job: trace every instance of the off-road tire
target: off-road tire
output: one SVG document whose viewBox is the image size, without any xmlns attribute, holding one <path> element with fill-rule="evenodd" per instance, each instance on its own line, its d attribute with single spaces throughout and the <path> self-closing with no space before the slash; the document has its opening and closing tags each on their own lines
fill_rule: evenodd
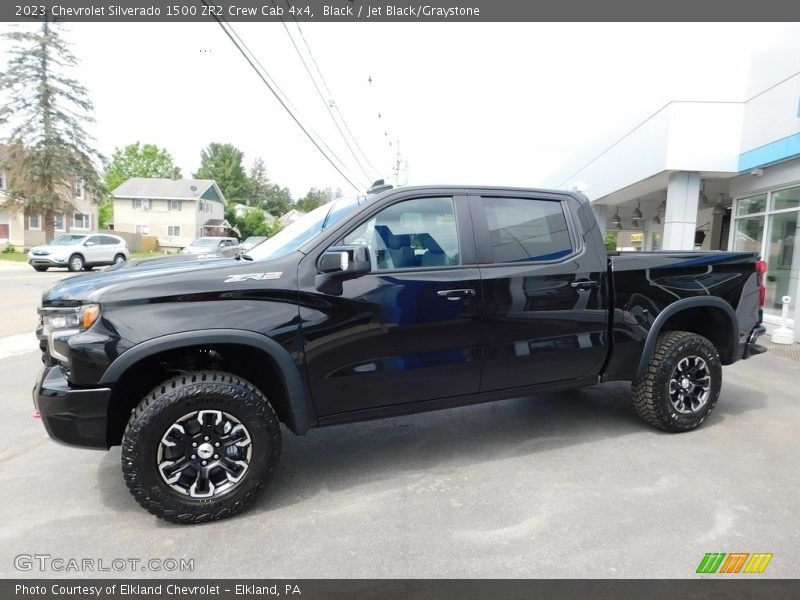
<svg viewBox="0 0 800 600">
<path fill-rule="evenodd" d="M 649 424 L 659 429 L 670 432 L 683 432 L 692 430 L 700 426 L 712 412 L 717 402 L 721 388 L 722 374 L 720 358 L 716 347 L 707 338 L 690 332 L 671 331 L 659 335 L 653 352 L 644 375 L 632 382 L 632 395 L 634 408 L 639 417 Z M 704 405 L 690 414 L 679 412 L 671 401 L 669 390 L 670 381 L 680 361 L 687 357 L 698 357 L 705 361 L 710 378 L 709 396 Z"/>
<path fill-rule="evenodd" d="M 78 272 L 84 269 L 85 265 L 85 260 L 80 254 L 76 254 L 69 257 L 68 266 L 69 271 L 74 272 Z"/>
<path fill-rule="evenodd" d="M 230 373 L 219 371 L 195 371 L 168 379 L 153 389 L 132 412 L 124 434 L 121 455 L 122 471 L 128 487 L 134 497 L 146 510 L 160 518 L 182 524 L 190 524 L 220 520 L 241 513 L 264 490 L 274 475 L 281 454 L 281 434 L 279 422 L 274 410 L 263 393 L 246 380 Z M 222 411 L 233 416 L 247 428 L 252 442 L 252 454 L 247 472 L 230 492 L 219 497 L 193 498 L 175 491 L 165 481 L 158 469 L 157 455 L 162 436 L 179 419 L 186 414 L 203 410 Z"/>
<path fill-rule="evenodd" d="M 48 266 L 40 265 L 34 265 L 33 268 L 38 272 L 46 272 L 49 268 Z"/>
</svg>

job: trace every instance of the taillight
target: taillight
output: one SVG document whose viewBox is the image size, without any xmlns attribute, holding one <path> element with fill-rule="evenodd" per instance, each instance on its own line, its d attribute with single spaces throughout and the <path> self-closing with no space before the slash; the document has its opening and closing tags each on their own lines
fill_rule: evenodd
<svg viewBox="0 0 800 600">
<path fill-rule="evenodd" d="M 758 276 L 759 300 L 759 306 L 763 308 L 765 304 L 766 289 L 765 284 L 765 275 L 767 271 L 767 262 L 759 259 L 756 263 L 755 269 Z"/>
</svg>

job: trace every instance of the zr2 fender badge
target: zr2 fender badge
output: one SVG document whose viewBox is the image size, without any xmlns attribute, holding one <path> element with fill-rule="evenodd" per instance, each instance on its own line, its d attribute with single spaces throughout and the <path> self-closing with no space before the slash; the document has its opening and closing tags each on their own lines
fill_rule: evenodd
<svg viewBox="0 0 800 600">
<path fill-rule="evenodd" d="M 224 283 L 229 283 L 240 282 L 250 280 L 267 280 L 278 279 L 282 276 L 282 272 L 268 272 L 266 273 L 251 273 L 232 275 L 228 276 L 224 281 Z"/>
</svg>

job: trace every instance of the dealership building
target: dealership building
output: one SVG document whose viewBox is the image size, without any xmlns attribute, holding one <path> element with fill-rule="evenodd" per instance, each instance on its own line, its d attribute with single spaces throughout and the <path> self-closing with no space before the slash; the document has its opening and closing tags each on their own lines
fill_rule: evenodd
<svg viewBox="0 0 800 600">
<path fill-rule="evenodd" d="M 618 249 L 663 250 L 721 249 L 759 252 L 768 263 L 765 320 L 776 322 L 780 316 L 782 296 L 791 296 L 790 316 L 797 325 L 794 337 L 800 342 L 800 290 L 798 276 L 800 269 L 800 74 L 800 36 L 787 35 L 751 60 L 745 101 L 717 102 L 676 100 L 668 103 L 620 137 L 601 140 L 597 151 L 589 155 L 571 157 L 548 178 L 547 187 L 582 191 L 589 197 L 600 224 L 607 231 L 617 230 Z"/>
</svg>

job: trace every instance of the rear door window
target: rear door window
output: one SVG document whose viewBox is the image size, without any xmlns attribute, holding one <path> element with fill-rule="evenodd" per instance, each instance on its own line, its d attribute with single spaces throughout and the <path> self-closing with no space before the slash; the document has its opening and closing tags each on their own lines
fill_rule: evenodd
<svg viewBox="0 0 800 600">
<path fill-rule="evenodd" d="M 494 262 L 501 263 L 556 260 L 571 255 L 574 250 L 561 202 L 547 200 L 523 198 L 501 198 L 483 197 L 481 201 L 488 225 L 490 242 Z"/>
</svg>

